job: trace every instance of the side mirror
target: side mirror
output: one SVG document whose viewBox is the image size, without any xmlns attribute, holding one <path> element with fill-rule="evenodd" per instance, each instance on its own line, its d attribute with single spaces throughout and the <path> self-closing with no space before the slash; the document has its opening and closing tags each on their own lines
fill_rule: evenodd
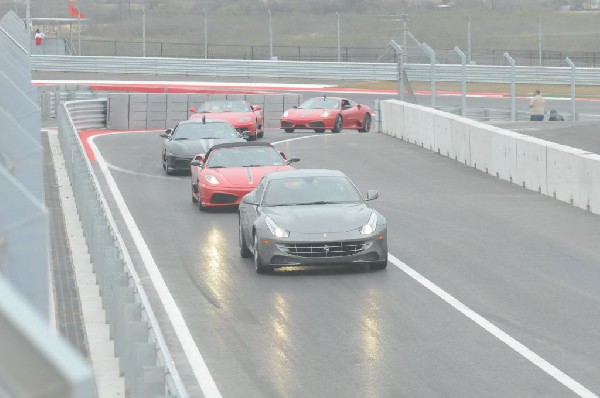
<svg viewBox="0 0 600 398">
<path fill-rule="evenodd" d="M 242 202 L 246 204 L 253 205 L 258 205 L 255 202 L 254 194 L 248 194 L 242 197 Z"/>
<path fill-rule="evenodd" d="M 173 132 L 173 130 L 172 129 L 168 129 L 164 132 L 166 133 L 160 134 L 160 137 L 165 138 L 170 138 Z"/>
<path fill-rule="evenodd" d="M 191 107 L 188 109 L 190 111 L 188 112 L 197 113 L 197 109 L 195 107 Z"/>
<path fill-rule="evenodd" d="M 299 107 L 297 105 L 293 105 L 292 108 L 296 109 Z"/>
<path fill-rule="evenodd" d="M 361 105 L 359 104 L 357 104 L 357 108 L 360 109 L 361 109 Z"/>
<path fill-rule="evenodd" d="M 375 190 L 368 190 L 367 193 L 366 201 L 370 201 L 374 200 L 378 198 L 378 192 Z"/>
<path fill-rule="evenodd" d="M 195 159 L 190 162 L 190 165 L 193 166 L 202 167 L 203 165 L 203 163 L 199 160 Z"/>
<path fill-rule="evenodd" d="M 251 106 L 251 107 L 253 111 L 261 111 L 263 109 L 262 106 L 254 105 Z"/>
<path fill-rule="evenodd" d="M 300 160 L 301 159 L 297 157 L 293 157 L 289 159 L 286 161 L 286 165 L 287 163 L 288 165 L 292 163 L 299 162 Z"/>
</svg>

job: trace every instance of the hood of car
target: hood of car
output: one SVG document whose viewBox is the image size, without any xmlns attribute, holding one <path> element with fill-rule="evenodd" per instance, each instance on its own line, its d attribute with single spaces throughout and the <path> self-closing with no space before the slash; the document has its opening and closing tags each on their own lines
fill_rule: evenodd
<svg viewBox="0 0 600 398">
<path fill-rule="evenodd" d="M 297 118 L 310 118 L 319 117 L 326 111 L 330 113 L 330 114 L 334 114 L 338 112 L 338 110 L 332 109 L 301 109 L 288 109 L 288 117 Z"/>
<path fill-rule="evenodd" d="M 223 185 L 230 186 L 251 187 L 255 187 L 266 174 L 273 172 L 294 169 L 292 166 L 259 166 L 257 167 L 232 167 L 212 169 L 207 169 L 203 170 L 203 174 L 212 174 L 216 176 Z"/>
<path fill-rule="evenodd" d="M 373 210 L 363 203 L 353 203 L 351 204 L 302 205 L 296 206 L 279 206 L 263 208 L 265 214 L 271 217 L 276 224 L 292 232 L 305 233 L 324 233 L 345 232 L 358 229 L 367 223 L 373 211 Z"/>
<path fill-rule="evenodd" d="M 202 115 L 205 115 L 207 120 L 208 119 L 225 120 L 234 126 L 239 123 L 241 118 L 246 116 L 250 120 L 241 123 L 246 123 L 252 120 L 254 116 L 254 114 L 250 112 L 217 112 L 215 113 L 203 113 L 195 114 L 190 118 L 202 118 Z"/>
<path fill-rule="evenodd" d="M 217 144 L 233 142 L 246 142 L 246 140 L 240 137 L 240 138 L 211 139 L 188 140 L 176 141 L 172 141 L 168 143 L 168 149 L 172 152 L 181 155 L 190 156 L 194 156 L 200 153 L 206 153 L 213 146 Z"/>
</svg>

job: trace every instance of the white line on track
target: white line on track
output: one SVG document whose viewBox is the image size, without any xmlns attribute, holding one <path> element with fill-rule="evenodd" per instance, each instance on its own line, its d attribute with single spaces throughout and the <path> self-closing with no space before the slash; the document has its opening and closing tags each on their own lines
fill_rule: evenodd
<svg viewBox="0 0 600 398">
<path fill-rule="evenodd" d="M 551 364 L 484 318 L 472 310 L 461 302 L 394 256 L 389 252 L 389 261 L 412 278 L 481 327 L 552 377 L 581 397 L 590 398 L 599 398 L 595 394 Z"/>
<path fill-rule="evenodd" d="M 126 204 L 124 199 L 105 161 L 94 142 L 96 136 L 92 136 L 89 142 L 91 148 L 95 155 L 100 168 L 122 216 L 143 261 L 145 267 L 149 275 L 166 312 L 203 393 L 206 398 L 221 398 L 221 395 L 195 342 L 182 314 L 166 284 L 138 227 Z"/>
<path fill-rule="evenodd" d="M 90 146 L 94 152 L 112 194 L 130 232 L 147 270 L 162 302 L 200 386 L 206 398 L 222 397 L 188 328 L 186 323 L 157 266 L 110 172 L 109 168 L 94 143 L 91 136 Z M 388 253 L 390 262 L 417 282 L 423 286 L 526 359 L 579 396 L 586 398 L 598 398 L 598 396 L 532 351 L 515 339 L 448 293 L 390 253 Z M 315 137 L 324 136 L 320 134 L 287 139 L 272 143 L 277 144 Z"/>
</svg>

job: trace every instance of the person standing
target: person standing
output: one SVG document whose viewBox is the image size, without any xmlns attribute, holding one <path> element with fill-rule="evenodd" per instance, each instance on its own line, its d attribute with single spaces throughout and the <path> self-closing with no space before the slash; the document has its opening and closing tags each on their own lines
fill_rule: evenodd
<svg viewBox="0 0 600 398">
<path fill-rule="evenodd" d="M 45 36 L 45 35 L 40 29 L 36 29 L 35 36 L 35 42 L 36 46 L 40 46 L 42 43 L 42 41 Z"/>
<path fill-rule="evenodd" d="M 536 89 L 532 98 L 529 104 L 530 121 L 544 121 L 545 104 L 545 100 L 541 95 L 540 89 Z"/>
</svg>

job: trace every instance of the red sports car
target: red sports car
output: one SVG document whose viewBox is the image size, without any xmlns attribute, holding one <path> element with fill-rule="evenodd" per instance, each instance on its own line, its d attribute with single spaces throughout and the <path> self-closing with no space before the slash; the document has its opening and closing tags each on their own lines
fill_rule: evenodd
<svg viewBox="0 0 600 398">
<path fill-rule="evenodd" d="M 192 202 L 197 203 L 200 209 L 205 211 L 206 207 L 239 205 L 242 197 L 256 187 L 264 175 L 272 172 L 295 169 L 289 164 L 300 161 L 296 158 L 287 159 L 283 153 L 278 151 L 269 143 L 255 142 L 242 142 L 238 143 L 227 143 L 214 145 L 207 153 L 197 155 L 190 164 L 191 172 Z"/>
<path fill-rule="evenodd" d="M 188 110 L 192 113 L 190 119 L 206 117 L 208 119 L 215 119 L 226 120 L 231 124 L 242 134 L 247 133 L 250 140 L 256 140 L 257 137 L 262 138 L 264 134 L 264 120 L 263 107 L 256 105 L 252 105 L 243 100 L 232 100 L 230 101 L 208 101 L 203 103 L 198 109 L 192 107 Z"/>
<path fill-rule="evenodd" d="M 288 133 L 292 133 L 296 129 L 312 129 L 316 132 L 321 133 L 328 129 L 334 133 L 338 133 L 343 129 L 356 129 L 360 132 L 368 132 L 371 126 L 373 113 L 368 105 L 358 104 L 351 100 L 346 98 L 332 97 L 322 96 L 309 99 L 299 106 L 285 111 L 280 119 L 280 126 Z"/>
</svg>

